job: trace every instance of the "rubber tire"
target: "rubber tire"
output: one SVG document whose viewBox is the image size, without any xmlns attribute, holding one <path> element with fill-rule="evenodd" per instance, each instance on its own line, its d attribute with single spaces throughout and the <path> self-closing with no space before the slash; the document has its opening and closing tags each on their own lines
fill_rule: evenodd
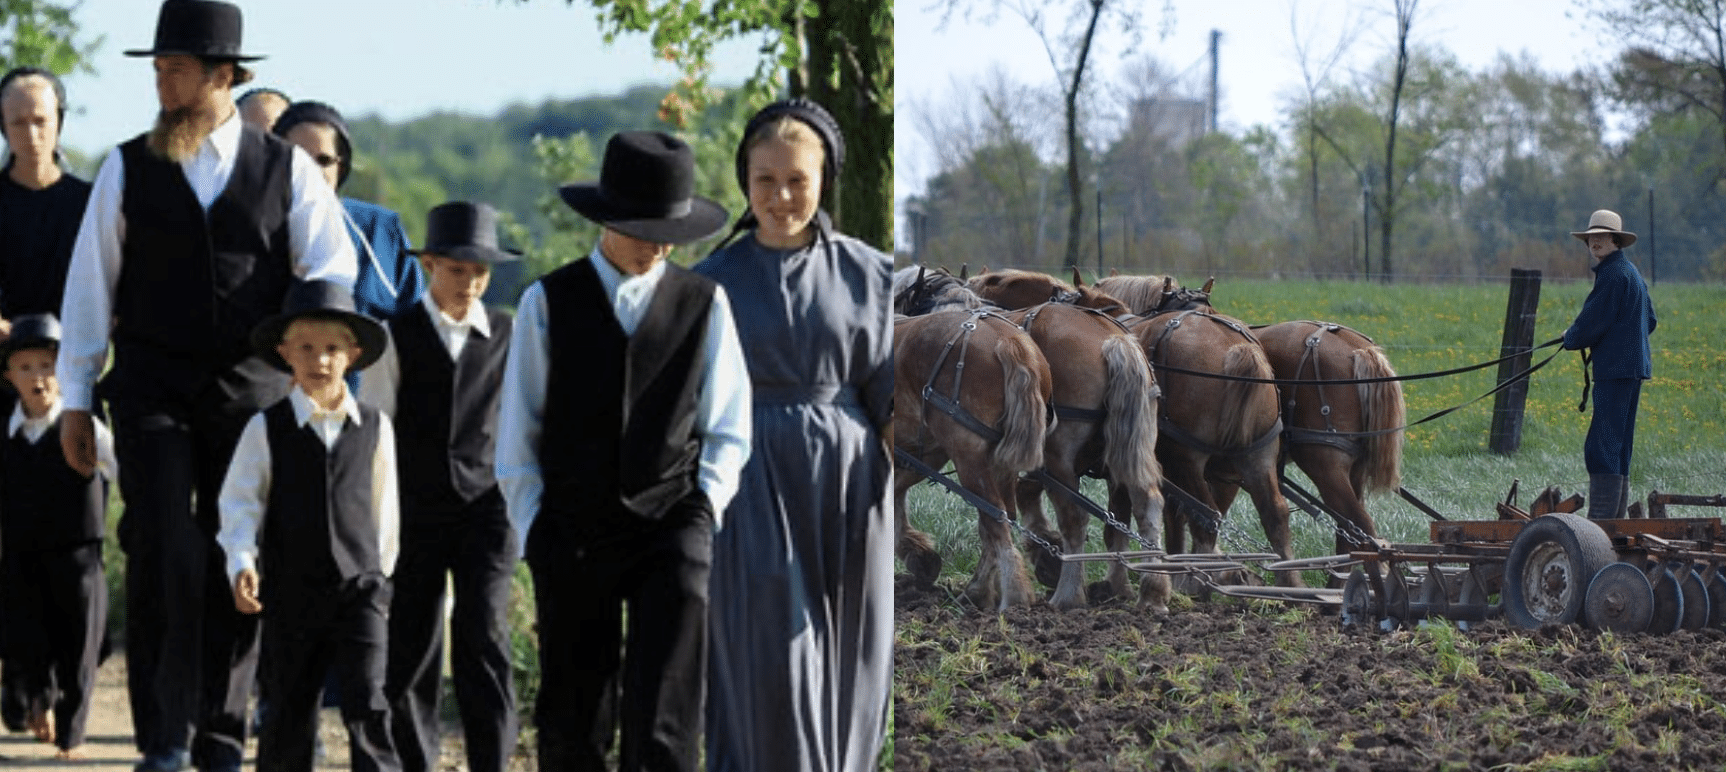
<svg viewBox="0 0 1726 772">
<path fill-rule="evenodd" d="M 1601 568 L 1618 560 L 1610 539 L 1600 527 L 1581 516 L 1565 513 L 1554 513 L 1537 518 L 1526 525 L 1512 543 L 1506 559 L 1502 596 L 1505 616 L 1515 626 L 1526 629 L 1537 629 L 1548 624 L 1566 624 L 1581 621 L 1588 584 Z M 1525 590 L 1528 583 L 1539 578 L 1524 576 L 1530 571 L 1539 571 L 1530 561 L 1538 553 L 1562 560 L 1570 583 L 1563 589 L 1569 594 L 1556 614 L 1537 615 Z M 1554 550 L 1562 551 L 1562 556 L 1552 554 Z M 1541 565 L 1552 565 L 1549 559 Z"/>
</svg>

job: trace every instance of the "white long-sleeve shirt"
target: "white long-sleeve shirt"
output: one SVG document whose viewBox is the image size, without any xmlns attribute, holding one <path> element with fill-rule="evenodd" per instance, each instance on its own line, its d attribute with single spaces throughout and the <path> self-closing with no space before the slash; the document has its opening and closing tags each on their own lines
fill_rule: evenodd
<svg viewBox="0 0 1726 772">
<path fill-rule="evenodd" d="M 225 552 L 230 583 L 244 570 L 257 570 L 259 547 L 258 538 L 264 526 L 272 479 L 272 459 L 265 414 L 261 411 L 246 423 L 219 494 L 220 530 L 216 539 Z M 399 551 L 400 514 L 394 454 L 395 444 L 391 419 L 379 412 L 378 442 L 372 458 L 371 497 L 379 551 L 379 566 L 386 577 L 392 574 Z M 360 426 L 362 416 L 355 398 L 344 390 L 341 406 L 329 411 L 321 410 L 297 384 L 288 395 L 298 427 L 310 425 L 328 449 L 333 447 L 346 420 Z"/>
<path fill-rule="evenodd" d="M 125 172 L 120 149 L 111 150 L 97 173 L 74 247 L 60 313 L 63 327 L 57 373 L 66 410 L 90 410 L 93 387 L 105 364 L 127 225 L 121 211 Z M 324 279 L 352 288 L 358 268 L 353 245 L 346 230 L 342 205 L 314 162 L 296 146 L 290 158 L 292 201 L 288 215 L 289 255 L 294 274 L 302 279 Z M 179 163 L 189 184 L 205 211 L 228 184 L 239 151 L 241 124 L 237 111 L 211 133 L 192 157 Z"/>
<path fill-rule="evenodd" d="M 547 308 L 542 283 L 536 281 L 524 292 L 517 309 L 501 399 L 495 471 L 522 549 L 539 510 L 545 486 L 538 457 L 550 363 Z M 722 514 L 737 490 L 741 472 L 751 450 L 751 400 L 749 375 L 725 291 L 715 286 L 702 352 L 707 366 L 698 401 L 695 431 L 702 437 L 698 481 L 715 510 L 715 528 L 722 526 Z M 642 275 L 625 277 L 595 248 L 588 259 L 592 262 L 623 331 L 632 335 L 643 317 L 666 269 L 663 261 Z"/>
</svg>

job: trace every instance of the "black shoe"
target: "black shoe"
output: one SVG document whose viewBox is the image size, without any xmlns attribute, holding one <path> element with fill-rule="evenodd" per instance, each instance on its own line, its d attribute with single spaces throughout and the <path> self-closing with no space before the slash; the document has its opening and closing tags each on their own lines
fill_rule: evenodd
<svg viewBox="0 0 1726 772">
<path fill-rule="evenodd" d="M 160 753 L 146 753 L 142 761 L 134 767 L 134 772 L 179 772 L 188 768 L 190 761 L 189 751 L 182 749 Z"/>
</svg>

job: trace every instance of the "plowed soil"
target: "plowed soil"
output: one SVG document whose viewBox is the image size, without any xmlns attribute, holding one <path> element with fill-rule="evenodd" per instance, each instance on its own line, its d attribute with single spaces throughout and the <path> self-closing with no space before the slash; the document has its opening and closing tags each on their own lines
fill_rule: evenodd
<svg viewBox="0 0 1726 772">
<path fill-rule="evenodd" d="M 1450 623 L 1416 629 L 1344 631 L 1336 616 L 1278 603 L 1219 601 L 1180 605 L 1167 617 L 1153 618 L 1122 602 L 1064 614 L 1046 606 L 1014 609 L 1000 615 L 963 609 L 946 590 L 922 591 L 902 579 L 896 599 L 895 768 L 901 770 L 1277 769 L 1282 770 L 1559 769 L 1657 770 L 1726 768 L 1726 632 L 1704 630 L 1659 636 L 1602 634 L 1574 625 L 1525 632 L 1494 621 L 1463 632 Z"/>
</svg>

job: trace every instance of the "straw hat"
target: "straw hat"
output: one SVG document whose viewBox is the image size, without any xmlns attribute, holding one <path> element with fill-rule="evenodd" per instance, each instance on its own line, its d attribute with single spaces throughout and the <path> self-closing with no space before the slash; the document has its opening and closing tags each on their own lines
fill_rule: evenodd
<svg viewBox="0 0 1726 772">
<path fill-rule="evenodd" d="M 1619 237 L 1618 246 L 1622 248 L 1631 246 L 1638 239 L 1634 233 L 1622 230 L 1622 219 L 1616 212 L 1604 209 L 1593 212 L 1590 218 L 1586 229 L 1579 232 L 1571 232 L 1571 235 L 1586 243 L 1589 234 L 1602 233 L 1613 234 Z"/>
</svg>

